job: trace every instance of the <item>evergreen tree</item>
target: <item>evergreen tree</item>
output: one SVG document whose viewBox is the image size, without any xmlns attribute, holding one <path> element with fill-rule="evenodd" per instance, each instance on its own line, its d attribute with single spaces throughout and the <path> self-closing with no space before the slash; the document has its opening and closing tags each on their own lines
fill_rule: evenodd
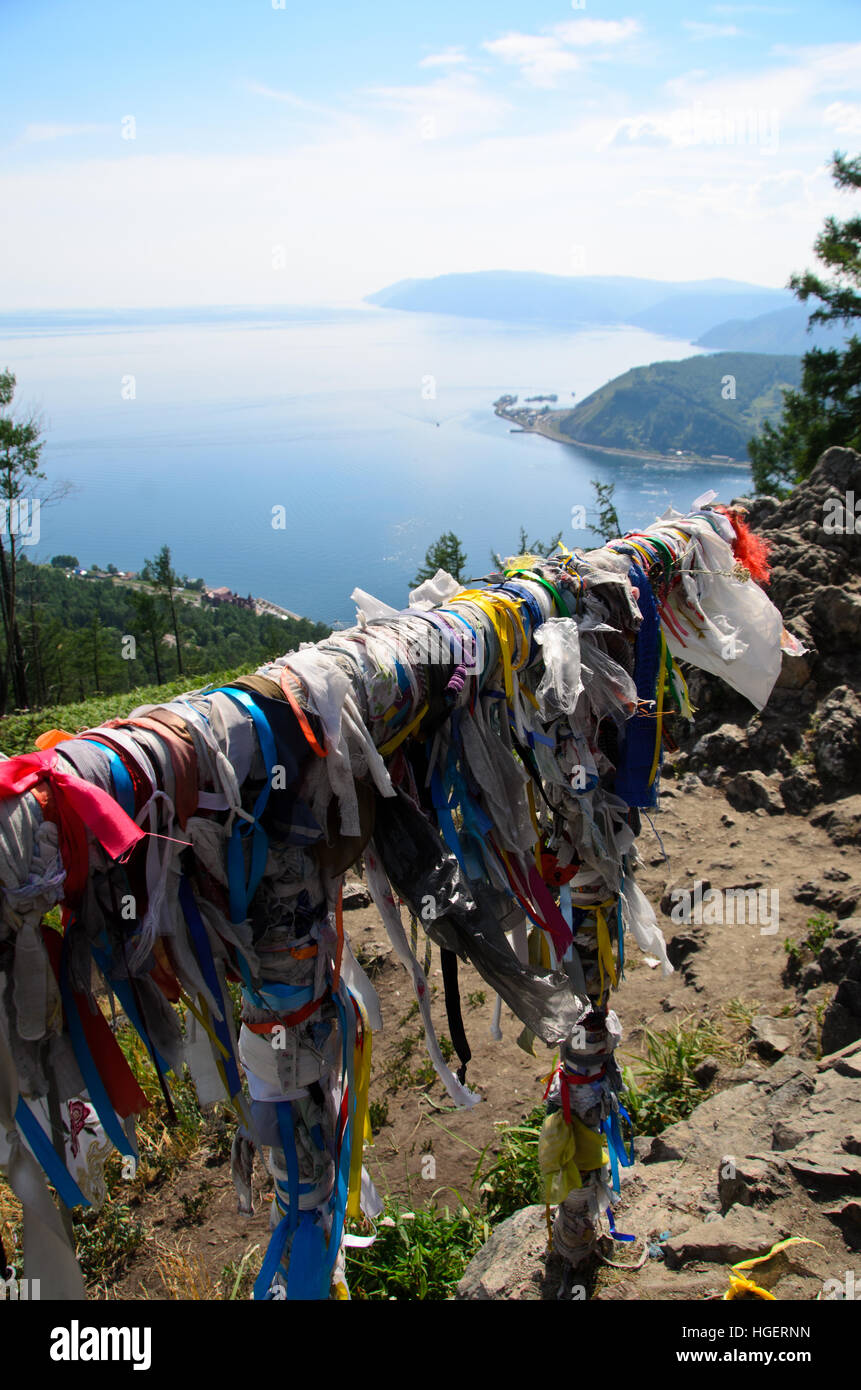
<svg viewBox="0 0 861 1390">
<path fill-rule="evenodd" d="M 159 646 L 163 633 L 163 625 L 160 619 L 158 602 L 149 592 L 142 590 L 131 590 L 130 598 L 137 626 L 144 632 L 151 645 L 157 683 L 163 683 L 163 675 L 159 655 Z"/>
<path fill-rule="evenodd" d="M 562 536 L 561 531 L 547 542 L 535 540 L 530 544 L 527 538 L 527 529 L 521 525 L 519 529 L 519 535 L 518 548 L 511 552 L 512 557 L 530 554 L 543 557 L 549 556 L 557 548 Z M 496 568 L 501 571 L 504 565 L 504 556 L 492 550 L 491 555 L 492 561 Z"/>
<path fill-rule="evenodd" d="M 463 581 L 467 558 L 459 539 L 453 532 L 446 532 L 427 550 L 424 563 L 412 582 L 412 587 L 416 587 L 427 579 L 432 579 L 439 569 L 443 569 L 459 582 Z"/>
<path fill-rule="evenodd" d="M 34 502 L 32 488 L 34 483 L 45 478 L 38 466 L 43 444 L 39 422 L 32 416 L 16 420 L 11 410 L 16 383 L 16 377 L 8 369 L 0 374 L 0 507 L 4 508 L 0 530 L 0 603 L 5 641 L 5 659 L 0 677 L 0 709 L 5 710 L 10 676 L 16 705 L 23 710 L 29 703 L 27 669 L 17 612 L 17 582 L 20 546 L 18 531 L 21 521 L 20 508 Z"/>
<path fill-rule="evenodd" d="M 598 513 L 598 526 L 587 522 L 587 529 L 598 538 L 602 544 L 608 540 L 618 537 L 622 535 L 621 525 L 613 499 L 615 491 L 615 483 L 606 483 L 592 479 L 590 483 L 596 494 L 596 505 Z"/>
<path fill-rule="evenodd" d="M 861 340 L 853 333 L 844 349 L 813 349 L 803 357 L 801 389 L 784 392 L 784 412 L 777 426 L 766 420 L 759 435 L 750 441 L 748 448 L 757 492 L 780 491 L 808 477 L 822 451 L 834 445 L 861 449 Z M 802 302 L 813 298 L 822 302 L 810 315 L 809 326 L 841 320 L 846 325 L 861 317 L 861 217 L 855 216 L 841 222 L 829 216 L 814 245 L 816 257 L 833 275 L 829 280 L 812 271 L 790 277 L 789 286 Z M 838 189 L 861 190 L 861 157 L 850 160 L 836 151 L 832 161 L 832 174 Z"/>
<path fill-rule="evenodd" d="M 170 548 L 165 545 L 160 550 L 153 561 L 145 561 L 144 570 L 151 573 L 154 585 L 166 598 L 170 611 L 176 647 L 177 661 L 177 672 L 180 676 L 184 673 L 176 599 L 176 592 L 180 585 L 179 577 L 173 569 Z"/>
</svg>

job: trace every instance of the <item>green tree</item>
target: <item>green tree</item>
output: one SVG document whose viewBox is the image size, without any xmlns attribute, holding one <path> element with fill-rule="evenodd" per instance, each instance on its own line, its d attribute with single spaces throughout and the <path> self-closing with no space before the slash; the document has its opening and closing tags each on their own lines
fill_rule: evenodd
<svg viewBox="0 0 861 1390">
<path fill-rule="evenodd" d="M 801 389 L 784 392 L 783 414 L 776 426 L 766 420 L 760 432 L 748 445 L 755 487 L 758 492 L 781 491 L 808 477 L 822 451 L 834 445 L 861 449 L 861 340 L 853 333 L 843 350 L 813 349 L 803 357 Z M 829 216 L 814 245 L 816 259 L 833 274 L 829 280 L 810 270 L 790 278 L 789 286 L 804 303 L 812 297 L 822 302 L 811 314 L 808 326 L 836 321 L 847 325 L 861 317 L 861 217 L 856 215 L 843 222 Z M 838 189 L 861 190 L 861 157 L 850 160 L 836 151 L 832 161 L 832 175 Z"/>
<path fill-rule="evenodd" d="M 510 553 L 513 557 L 530 554 L 545 557 L 549 556 L 557 548 L 562 536 L 562 531 L 558 532 L 550 541 L 546 542 L 535 540 L 529 544 L 526 529 L 522 524 L 519 529 L 519 535 L 518 548 Z M 491 550 L 491 558 L 493 563 L 498 570 L 503 570 L 505 556 Z"/>
<path fill-rule="evenodd" d="M 53 556 L 50 561 L 51 566 L 56 568 L 71 569 L 75 569 L 79 568 L 79 562 L 78 557 L 70 554 Z"/>
<path fill-rule="evenodd" d="M 43 444 L 40 425 L 35 415 L 17 420 L 11 410 L 17 378 L 7 368 L 0 376 L 0 506 L 2 510 L 0 521 L 0 603 L 6 647 L 0 686 L 0 701 L 5 711 L 10 674 L 16 706 L 23 709 L 28 705 L 27 669 L 17 614 L 17 581 L 20 546 L 19 533 L 25 513 L 29 522 L 33 521 L 33 484 L 45 477 L 38 467 Z"/>
<path fill-rule="evenodd" d="M 146 560 L 142 574 L 146 571 L 151 575 L 154 586 L 165 598 L 169 606 L 176 647 L 178 675 L 184 674 L 176 597 L 176 591 L 180 587 L 179 578 L 173 568 L 170 549 L 165 544 L 153 560 Z"/>
<path fill-rule="evenodd" d="M 157 683 L 163 683 L 163 677 L 159 655 L 160 644 L 164 629 L 159 610 L 159 603 L 153 595 L 143 590 L 132 590 L 129 595 L 137 626 L 142 630 L 151 644 Z"/>
<path fill-rule="evenodd" d="M 443 569 L 459 582 L 463 581 L 467 558 L 459 538 L 452 532 L 446 532 L 427 550 L 424 563 L 413 580 L 412 587 L 416 587 L 427 579 L 433 578 L 438 569 Z"/>
<path fill-rule="evenodd" d="M 595 500 L 598 514 L 598 526 L 587 522 L 587 529 L 598 538 L 602 543 L 622 535 L 622 528 L 614 502 L 615 483 L 605 483 L 594 479 L 589 481 L 595 492 L 596 496 Z"/>
</svg>

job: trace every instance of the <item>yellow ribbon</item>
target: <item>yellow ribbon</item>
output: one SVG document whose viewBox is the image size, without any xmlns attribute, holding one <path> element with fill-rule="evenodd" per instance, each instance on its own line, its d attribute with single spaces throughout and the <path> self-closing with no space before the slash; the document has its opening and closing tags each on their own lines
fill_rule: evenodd
<svg viewBox="0 0 861 1390">
<path fill-rule="evenodd" d="M 729 1274 L 730 1289 L 723 1295 L 723 1301 L 730 1301 L 748 1294 L 770 1301 L 777 1301 L 774 1295 L 757 1285 L 750 1279 L 735 1272 L 746 1269 L 750 1269 L 761 1263 L 765 1262 L 786 1248 L 802 1243 L 814 1244 L 819 1248 L 824 1248 L 820 1243 L 809 1238 L 797 1237 L 790 1237 L 777 1243 L 765 1254 L 740 1261 L 731 1266 Z"/>
<path fill-rule="evenodd" d="M 479 590 L 468 590 L 457 593 L 450 602 L 455 605 L 460 602 L 469 602 L 483 612 L 490 622 L 498 641 L 503 667 L 504 685 L 506 698 L 511 705 L 514 698 L 513 671 L 521 669 L 528 661 L 529 645 L 517 603 L 505 595 Z M 515 665 L 515 639 L 512 624 L 520 638 L 520 656 Z"/>
<path fill-rule="evenodd" d="M 351 1154 L 346 1215 L 348 1219 L 358 1219 L 360 1215 L 361 1182 L 364 1142 L 372 1139 L 368 1109 L 371 1062 L 372 1033 L 368 1023 L 366 1012 L 360 1000 L 354 995 L 354 999 L 362 1019 L 362 1042 L 354 1048 L 354 1075 L 355 1109 L 353 1123 L 353 1145 Z"/>
<path fill-rule="evenodd" d="M 613 988 L 617 988 L 617 977 L 607 921 L 605 915 L 605 909 L 615 905 L 615 899 L 610 899 L 592 909 L 595 913 L 599 971 L 600 993 L 603 999 L 605 984 L 605 967 Z"/>
<path fill-rule="evenodd" d="M 392 753 L 409 735 L 417 729 L 428 710 L 428 704 L 425 703 L 411 722 L 384 744 L 380 745 L 379 750 L 380 754 L 385 757 Z"/>
<path fill-rule="evenodd" d="M 653 784 L 656 776 L 660 757 L 664 695 L 667 675 L 666 670 L 666 658 L 667 646 L 666 639 L 662 629 L 660 641 L 660 671 L 657 687 L 656 732 L 654 755 L 648 782 L 649 787 Z"/>
</svg>

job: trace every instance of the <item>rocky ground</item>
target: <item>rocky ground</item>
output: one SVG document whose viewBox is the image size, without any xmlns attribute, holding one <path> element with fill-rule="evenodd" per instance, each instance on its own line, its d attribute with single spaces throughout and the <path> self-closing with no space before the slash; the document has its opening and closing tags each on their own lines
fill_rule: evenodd
<svg viewBox="0 0 861 1390">
<path fill-rule="evenodd" d="M 792 1247 L 757 1270 L 757 1280 L 781 1298 L 816 1298 L 828 1278 L 844 1279 L 861 1241 L 861 916 L 855 916 L 861 894 L 861 642 L 861 532 L 832 533 L 822 525 L 827 498 L 861 495 L 861 454 L 832 449 L 788 502 L 758 501 L 751 519 L 774 544 L 773 596 L 809 652 L 785 660 L 779 686 L 760 716 L 717 681 L 694 674 L 690 683 L 698 721 L 667 765 L 659 812 L 643 825 L 639 881 L 659 912 L 676 972 L 665 980 L 632 949 L 616 1005 L 623 1027 L 623 1063 L 643 1053 L 644 1030 L 707 1019 L 730 1044 L 696 1070 L 704 1101 L 685 1122 L 637 1144 L 639 1161 L 626 1182 L 617 1225 L 639 1237 L 636 1245 L 606 1251 L 607 1259 L 631 1263 L 652 1249 L 641 1270 L 624 1270 L 599 1261 L 587 1280 L 591 1297 L 655 1299 L 720 1297 L 727 1286 L 726 1266 L 791 1234 L 820 1242 Z M 539 1102 L 554 1058 L 540 1044 L 533 1056 L 517 1047 L 519 1024 L 502 1009 L 503 1041 L 491 1038 L 494 996 L 470 967 L 461 965 L 462 1011 L 473 1054 L 467 1080 L 484 1098 L 472 1112 L 455 1112 L 429 1070 L 409 981 L 391 952 L 378 916 L 357 891 L 345 920 L 355 949 L 373 974 L 384 1012 L 384 1033 L 375 1037 L 371 1091 L 375 1137 L 365 1160 L 381 1192 L 417 1205 L 476 1200 L 475 1165 L 497 1143 L 499 1121 L 517 1121 Z M 244 1254 L 267 1239 L 269 1184 L 260 1164 L 254 1217 L 238 1215 L 225 1153 L 202 1150 L 175 1181 L 140 1205 L 149 1239 L 110 1292 L 121 1297 L 192 1296 L 189 1269 L 208 1298 L 231 1281 Z M 463 1297 L 556 1298 L 561 1273 L 547 1253 L 543 1209 L 527 1209 L 502 1227 L 469 1269 Z M 763 892 L 767 918 L 740 923 L 714 920 L 673 921 L 678 892 L 700 883 L 700 892 L 735 888 Z M 438 1032 L 447 1034 L 438 955 L 429 964 Z"/>
</svg>

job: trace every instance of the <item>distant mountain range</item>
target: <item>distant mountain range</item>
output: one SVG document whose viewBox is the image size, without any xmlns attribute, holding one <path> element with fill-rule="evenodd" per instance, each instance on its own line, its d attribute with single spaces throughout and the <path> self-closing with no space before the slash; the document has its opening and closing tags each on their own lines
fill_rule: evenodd
<svg viewBox="0 0 861 1390">
<path fill-rule="evenodd" d="M 509 406 L 505 417 L 555 438 L 632 453 L 668 454 L 680 451 L 704 458 L 720 456 L 741 461 L 747 458 L 747 444 L 766 418 L 777 420 L 782 412 L 783 389 L 799 385 L 802 360 L 797 356 L 750 353 L 717 353 L 635 368 L 612 380 L 571 409 L 551 411 L 531 417 L 527 412 Z"/>
<path fill-rule="evenodd" d="M 789 290 L 764 287 L 726 279 L 680 282 L 669 282 L 630 277 L 555 276 L 537 273 L 495 271 L 444 275 L 429 279 L 406 279 L 366 297 L 366 302 L 378 307 L 423 313 L 434 313 L 574 330 L 589 326 L 633 326 L 664 336 L 686 339 L 703 348 L 800 355 L 815 347 L 842 347 L 850 333 L 842 326 L 818 326 L 808 335 L 807 322 L 816 301 L 803 306 Z"/>
<path fill-rule="evenodd" d="M 404 280 L 367 297 L 366 301 L 379 307 L 575 329 L 590 325 L 632 325 L 660 334 L 693 340 L 729 320 L 748 320 L 797 304 L 789 291 L 722 279 L 670 282 L 630 277 L 557 276 L 535 273 L 496 271 L 444 275 L 431 279 Z"/>
<path fill-rule="evenodd" d="M 834 324 L 816 325 L 808 332 L 807 327 L 811 308 L 794 302 L 791 306 L 759 315 L 751 319 L 733 318 L 710 329 L 695 342 L 697 346 L 750 352 L 796 354 L 802 356 L 813 348 L 843 348 L 850 334 L 848 326 Z"/>
</svg>

